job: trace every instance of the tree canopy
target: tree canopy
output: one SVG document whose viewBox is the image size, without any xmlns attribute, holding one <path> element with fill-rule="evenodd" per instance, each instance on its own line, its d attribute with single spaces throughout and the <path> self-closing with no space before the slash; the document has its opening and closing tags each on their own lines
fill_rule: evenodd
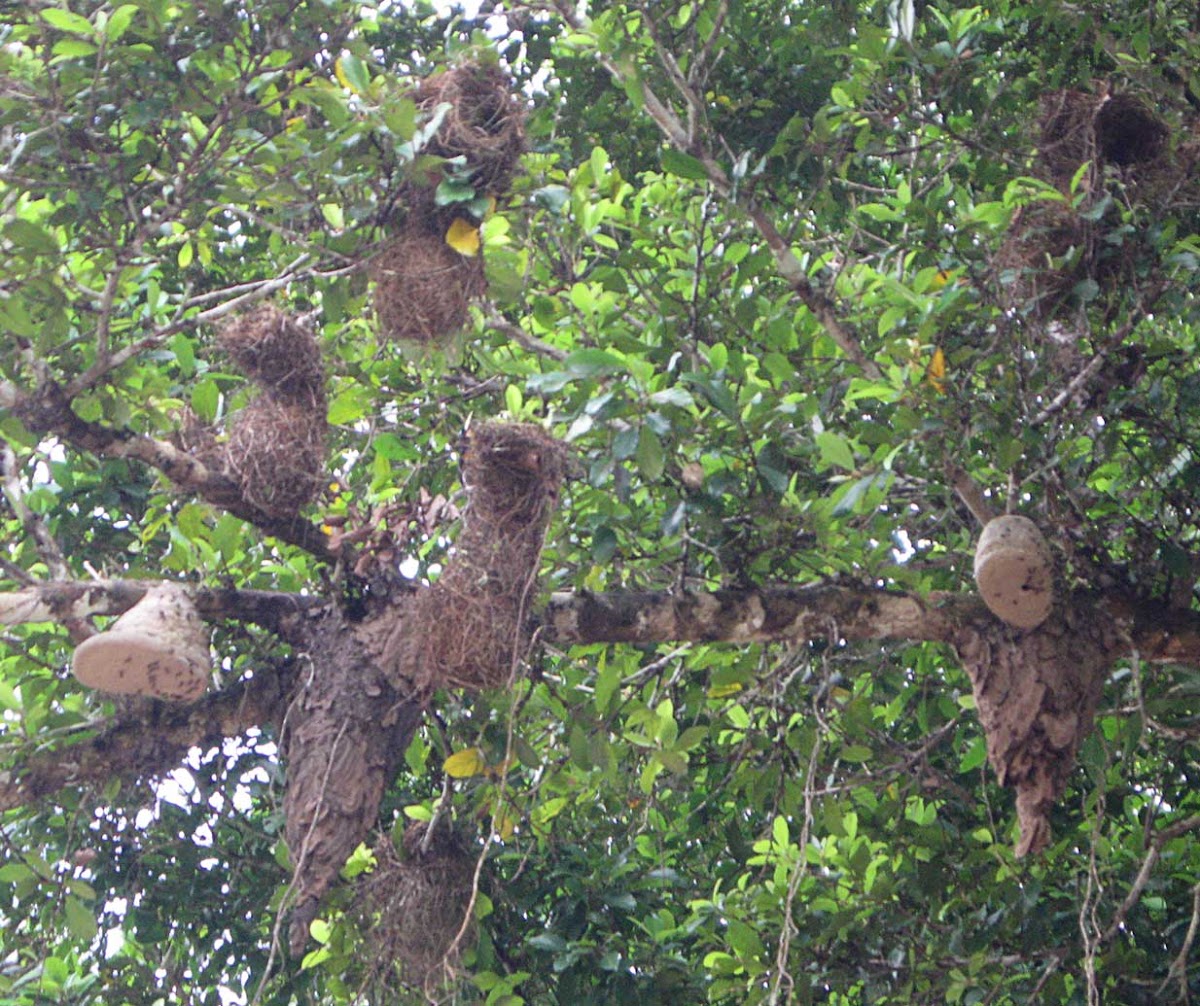
<svg viewBox="0 0 1200 1006">
<path fill-rule="evenodd" d="M 0 523 L 0 837 L 0 1003 L 830 1003 L 1192 1003 L 1200 993 L 1200 609 L 1200 305 L 1200 25 L 1193 4 L 739 0 L 452 5 L 335 0 L 31 0 L 0 20 Z"/>
</svg>

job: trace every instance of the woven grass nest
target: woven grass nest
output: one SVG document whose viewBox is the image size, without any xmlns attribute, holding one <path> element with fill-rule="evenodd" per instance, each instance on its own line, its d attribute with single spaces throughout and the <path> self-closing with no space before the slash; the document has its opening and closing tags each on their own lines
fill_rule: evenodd
<svg viewBox="0 0 1200 1006">
<path fill-rule="evenodd" d="M 465 63 L 425 79 L 417 90 L 416 101 L 419 108 L 431 114 L 443 103 L 449 106 L 435 134 L 424 148 L 424 152 L 449 159 L 463 157 L 478 192 L 499 195 L 508 190 L 520 156 L 525 148 L 525 108 L 513 93 L 513 82 L 501 68 L 473 63 Z"/>
<path fill-rule="evenodd" d="M 1082 281 L 1095 278 L 1100 269 L 1100 248 L 1096 225 L 1064 203 L 1043 201 L 1023 206 L 1014 215 L 1007 237 L 998 250 L 993 263 L 1002 283 L 1002 300 L 1006 307 L 1039 321 L 1059 318 L 1079 306 L 1076 291 Z"/>
<path fill-rule="evenodd" d="M 218 341 L 242 373 L 263 386 L 286 395 L 310 394 L 323 388 L 325 375 L 319 346 L 312 332 L 293 317 L 272 304 L 264 304 L 236 317 L 218 332 Z"/>
<path fill-rule="evenodd" d="M 405 830 L 400 853 L 389 836 L 383 836 L 375 847 L 376 869 L 359 877 L 357 884 L 358 903 L 367 951 L 367 980 L 370 985 L 389 987 L 398 982 L 419 987 L 430 994 L 453 980 L 461 952 L 474 944 L 477 932 L 474 920 L 467 920 L 473 888 L 476 858 L 449 825 L 441 822 L 428 837 L 426 823 L 414 822 Z"/>
<path fill-rule="evenodd" d="M 469 430 L 463 461 L 463 475 L 470 497 L 454 552 L 438 582 L 415 598 L 411 615 L 416 651 L 411 658 L 415 685 L 420 689 L 463 688 L 471 690 L 504 687 L 518 671 L 529 647 L 528 617 L 536 592 L 536 577 L 546 531 L 568 463 L 565 446 L 532 424 L 483 423 Z M 419 631 L 424 626 L 436 626 L 436 631 Z"/>
<path fill-rule="evenodd" d="M 371 269 L 374 285 L 372 303 L 383 336 L 388 339 L 424 343 L 442 340 L 463 328 L 469 316 L 469 304 L 487 290 L 481 255 L 465 256 L 449 245 L 440 231 L 430 231 L 413 222 L 407 226 L 376 256 Z"/>
<path fill-rule="evenodd" d="M 238 485 L 242 496 L 247 502 L 273 517 L 293 517 L 319 493 L 325 481 L 326 426 L 324 401 L 286 400 L 264 392 L 233 417 L 227 442 L 221 446 L 225 469 Z"/>
</svg>

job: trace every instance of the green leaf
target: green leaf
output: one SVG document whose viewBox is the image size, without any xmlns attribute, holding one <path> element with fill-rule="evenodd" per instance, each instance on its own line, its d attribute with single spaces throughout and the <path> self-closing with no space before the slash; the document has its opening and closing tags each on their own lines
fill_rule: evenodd
<svg viewBox="0 0 1200 1006">
<path fill-rule="evenodd" d="M 65 900 L 64 911 L 68 928 L 75 938 L 82 941 L 89 942 L 95 937 L 98 931 L 98 926 L 93 911 L 72 895 Z"/>
<path fill-rule="evenodd" d="M 598 184 L 604 177 L 607 171 L 608 161 L 608 156 L 603 147 L 596 146 L 592 151 L 589 162 L 594 183 Z"/>
<path fill-rule="evenodd" d="M 703 163 L 693 156 L 683 153 L 672 147 L 662 150 L 661 161 L 663 169 L 669 173 L 685 179 L 696 180 L 706 180 L 708 175 Z"/>
<path fill-rule="evenodd" d="M 58 8 L 47 7 L 40 11 L 40 16 L 53 27 L 63 31 L 87 37 L 94 37 L 95 29 L 89 20 L 71 11 Z"/>
<path fill-rule="evenodd" d="M 372 406 L 373 399 L 369 389 L 361 386 L 354 386 L 343 391 L 336 396 L 330 404 L 327 419 L 331 425 L 344 425 L 353 423 L 364 418 Z"/>
<path fill-rule="evenodd" d="M 26 248 L 38 254 L 54 255 L 59 251 L 59 246 L 54 237 L 41 227 L 27 220 L 18 218 L 5 226 L 4 231 L 5 236 L 19 247 Z"/>
<path fill-rule="evenodd" d="M 105 30 L 105 34 L 110 41 L 116 42 L 123 36 L 130 26 L 139 9 L 136 4 L 123 4 L 115 9 L 109 18 Z"/>
<path fill-rule="evenodd" d="M 191 408 L 202 422 L 211 424 L 215 421 L 220 400 L 220 391 L 216 382 L 206 378 L 193 387 L 190 398 Z"/>
<path fill-rule="evenodd" d="M 335 67 L 336 76 L 341 83 L 360 96 L 365 94 L 369 88 L 370 82 L 370 75 L 365 63 L 360 59 L 352 54 L 347 53 L 338 58 Z"/>
<path fill-rule="evenodd" d="M 76 38 L 64 38 L 55 43 L 52 49 L 53 56 L 64 59 L 85 58 L 95 54 L 99 49 L 94 43 Z"/>
<path fill-rule="evenodd" d="M 642 427 L 639 433 L 636 457 L 638 468 L 643 478 L 647 481 L 653 482 L 660 478 L 664 469 L 665 455 L 662 443 L 658 436 L 647 425 Z"/>
<path fill-rule="evenodd" d="M 684 388 L 676 386 L 657 392 L 650 396 L 650 403 L 657 406 L 668 405 L 683 408 L 692 408 L 695 404 L 693 396 Z"/>
<path fill-rule="evenodd" d="M 838 434 L 827 430 L 816 434 L 815 439 L 822 461 L 826 464 L 852 471 L 856 468 L 853 453 L 846 439 Z"/>
</svg>

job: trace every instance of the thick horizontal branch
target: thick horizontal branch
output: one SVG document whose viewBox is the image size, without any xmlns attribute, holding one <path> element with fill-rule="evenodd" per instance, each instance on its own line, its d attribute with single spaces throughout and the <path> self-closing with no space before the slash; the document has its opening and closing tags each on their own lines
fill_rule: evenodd
<svg viewBox="0 0 1200 1006">
<path fill-rule="evenodd" d="M 608 593 L 556 593 L 540 616 L 542 638 L 562 644 L 615 643 L 649 644 L 691 642 L 770 643 L 825 639 L 855 641 L 871 639 L 952 642 L 959 630 L 973 622 L 995 621 L 981 599 L 975 594 L 940 594 L 927 597 L 854 586 L 824 585 L 813 587 L 781 587 L 690 593 L 621 591 Z M 1136 600 L 1118 592 L 1102 595 L 1078 592 L 1067 603 L 1089 608 L 1104 607 L 1119 624 L 1126 626 L 1130 645 L 1144 661 L 1200 665 L 1200 612 L 1170 608 L 1156 600 Z"/>
<path fill-rule="evenodd" d="M 927 600 L 911 595 L 855 587 L 822 586 L 723 590 L 702 593 L 638 592 L 554 594 L 542 615 L 543 637 L 559 643 L 622 642 L 640 644 L 675 642 L 775 642 L 820 639 L 902 639 L 950 642 L 965 599 L 956 595 Z"/>
<path fill-rule="evenodd" d="M 960 628 L 973 621 L 993 618 L 975 594 L 938 594 L 927 597 L 857 586 L 822 585 L 813 587 L 783 586 L 680 593 L 666 591 L 566 592 L 554 594 L 538 617 L 541 638 L 561 644 L 627 643 L 644 645 L 689 642 L 768 643 L 831 639 L 858 641 L 870 639 L 951 642 Z M 0 595 L 0 626 L 122 614 L 139 600 L 153 581 L 114 580 L 106 581 L 49 581 Z M 1114 619 L 1128 626 L 1130 641 L 1144 661 L 1200 664 L 1200 613 L 1114 593 L 1101 596 L 1080 592 L 1071 597 L 1072 605 L 1105 606 Z M 270 591 L 188 586 L 188 592 L 203 617 L 210 621 L 231 620 L 256 623 L 288 637 L 295 618 L 330 603 L 321 596 Z"/>
<path fill-rule="evenodd" d="M 54 434 L 73 447 L 106 457 L 138 460 L 162 472 L 181 490 L 196 496 L 254 525 L 267 534 L 303 549 L 319 558 L 332 561 L 328 538 L 315 525 L 303 519 L 279 518 L 267 514 L 246 502 L 235 483 L 222 473 L 211 471 L 187 452 L 168 442 L 84 420 L 73 411 L 70 398 L 59 386 L 49 385 L 37 394 L 16 404 L 14 411 L 32 432 Z"/>
<path fill-rule="evenodd" d="M 127 580 L 105 581 L 49 581 L 0 595 L 0 624 L 7 625 L 41 622 L 63 623 L 96 615 L 120 615 L 140 600 L 153 581 Z M 203 617 L 208 621 L 234 620 L 262 625 L 288 638 L 291 624 L 297 615 L 325 605 L 328 601 L 318 596 L 260 590 L 220 589 L 188 586 L 188 592 Z"/>
<path fill-rule="evenodd" d="M 290 659 L 277 666 L 258 669 L 252 678 L 239 682 L 191 706 L 147 702 L 148 714 L 122 719 L 73 745 L 61 744 L 20 764 L 15 771 L 0 771 L 0 813 L 72 786 L 104 785 L 114 778 L 135 779 L 162 773 L 178 766 L 191 747 L 206 749 L 219 745 L 224 738 L 238 735 L 255 726 L 281 722 L 289 693 L 295 664 Z"/>
<path fill-rule="evenodd" d="M 538 616 L 540 639 L 561 645 L 620 643 L 647 645 L 688 642 L 799 643 L 811 640 L 851 641 L 884 640 L 952 642 L 965 627 L 996 621 L 974 594 L 945 594 L 926 597 L 856 586 L 826 584 L 813 587 L 782 587 L 674 594 L 670 592 L 557 593 Z M 277 671 L 269 669 L 189 707 L 156 704 L 153 724 L 135 717 L 77 745 L 60 746 L 25 763 L 10 774 L 0 773 L 0 811 L 55 792 L 65 786 L 150 775 L 173 768 L 191 746 L 205 747 L 255 726 L 278 726 L 283 716 L 293 671 L 290 662 Z M 1106 609 L 1144 661 L 1200 664 L 1200 614 L 1121 596 L 1077 593 L 1068 600 L 1071 605 Z M 141 598 L 148 584 L 137 581 L 47 583 L 0 595 L 0 625 L 122 612 Z M 328 602 L 320 598 L 272 592 L 191 588 L 191 593 L 205 618 L 251 620 L 287 634 L 308 621 L 300 617 Z"/>
</svg>

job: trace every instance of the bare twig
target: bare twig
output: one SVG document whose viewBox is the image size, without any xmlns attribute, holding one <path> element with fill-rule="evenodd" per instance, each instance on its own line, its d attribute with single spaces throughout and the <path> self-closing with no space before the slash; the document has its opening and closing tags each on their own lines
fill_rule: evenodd
<svg viewBox="0 0 1200 1006">
<path fill-rule="evenodd" d="M 485 320 L 488 325 L 529 351 L 537 353 L 560 362 L 565 361 L 569 353 L 548 344 L 528 333 L 518 326 L 506 320 L 493 306 L 485 315 Z"/>
<path fill-rule="evenodd" d="M 952 487 L 963 503 L 983 527 L 997 516 L 979 486 L 966 470 L 952 462 L 946 465 L 947 476 Z"/>
</svg>

